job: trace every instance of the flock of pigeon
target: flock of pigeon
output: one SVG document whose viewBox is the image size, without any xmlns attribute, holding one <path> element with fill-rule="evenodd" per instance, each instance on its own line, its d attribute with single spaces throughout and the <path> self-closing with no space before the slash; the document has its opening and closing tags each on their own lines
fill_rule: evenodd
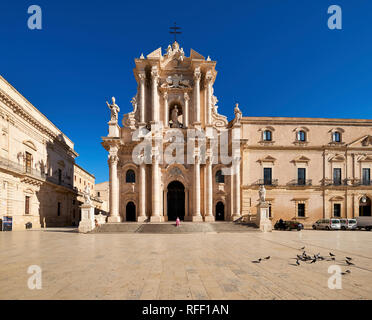
<svg viewBox="0 0 372 320">
<path fill-rule="evenodd" d="M 336 261 L 336 255 L 331 252 L 329 252 L 329 256 L 328 257 L 324 257 L 320 255 L 320 253 L 312 255 L 308 255 L 305 250 L 305 246 L 299 249 L 299 250 L 303 251 L 301 255 L 297 254 L 295 259 L 297 263 L 292 265 L 296 266 L 300 266 L 301 265 L 300 261 L 305 263 L 312 264 L 317 262 L 318 261 Z M 355 264 L 354 263 L 350 261 L 354 260 L 350 257 L 345 257 L 345 262 L 347 266 L 352 266 Z M 256 260 L 252 261 L 252 263 L 261 263 L 262 261 L 269 260 L 271 256 L 268 256 L 264 258 L 260 258 Z M 352 272 L 349 270 L 345 270 L 347 271 L 340 273 L 343 275 L 349 274 Z"/>
</svg>

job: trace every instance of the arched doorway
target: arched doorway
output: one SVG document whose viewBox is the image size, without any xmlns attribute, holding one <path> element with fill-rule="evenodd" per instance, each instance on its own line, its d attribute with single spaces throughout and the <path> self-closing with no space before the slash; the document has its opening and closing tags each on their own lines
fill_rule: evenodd
<svg viewBox="0 0 372 320">
<path fill-rule="evenodd" d="M 177 181 L 173 181 L 168 185 L 167 200 L 167 209 L 168 221 L 174 221 L 178 217 L 182 220 L 184 220 L 185 212 L 185 189 L 182 183 Z"/>
<path fill-rule="evenodd" d="M 361 198 L 359 204 L 359 216 L 371 216 L 371 199 L 365 196 Z"/>
<path fill-rule="evenodd" d="M 136 208 L 134 203 L 132 202 L 128 202 L 126 206 L 126 221 L 136 221 Z"/>
<path fill-rule="evenodd" d="M 217 202 L 216 207 L 216 221 L 224 221 L 224 206 L 223 202 L 219 201 L 221 202 Z"/>
</svg>

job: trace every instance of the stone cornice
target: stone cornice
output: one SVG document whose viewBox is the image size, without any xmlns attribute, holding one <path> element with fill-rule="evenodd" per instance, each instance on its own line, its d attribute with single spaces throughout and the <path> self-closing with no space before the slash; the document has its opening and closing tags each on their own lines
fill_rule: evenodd
<svg viewBox="0 0 372 320">
<path fill-rule="evenodd" d="M 59 143 L 65 149 L 70 151 L 72 155 L 76 157 L 79 155 L 65 143 L 59 142 L 59 135 L 56 134 L 31 115 L 15 101 L 0 88 L 0 100 L 13 111 L 13 113 L 17 115 L 38 130 L 53 140 L 53 143 Z"/>
</svg>

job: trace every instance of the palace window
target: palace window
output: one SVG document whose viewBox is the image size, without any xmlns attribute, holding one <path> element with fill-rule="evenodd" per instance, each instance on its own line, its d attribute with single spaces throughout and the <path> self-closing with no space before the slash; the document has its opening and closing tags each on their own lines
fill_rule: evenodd
<svg viewBox="0 0 372 320">
<path fill-rule="evenodd" d="M 305 185 L 306 183 L 306 168 L 298 168 L 298 179 L 297 184 L 300 185 Z"/>
<path fill-rule="evenodd" d="M 334 168 L 333 171 L 333 181 L 334 185 L 341 185 L 341 168 Z"/>
<path fill-rule="evenodd" d="M 370 174 L 370 168 L 363 168 L 362 171 L 362 184 L 365 185 L 371 185 Z"/>
<path fill-rule="evenodd" d="M 333 215 L 335 217 L 341 217 L 341 204 L 339 203 L 334 203 L 334 206 L 333 210 L 334 208 Z"/>
<path fill-rule="evenodd" d="M 126 173 L 126 183 L 135 183 L 135 172 L 131 169 L 129 169 Z"/>
<path fill-rule="evenodd" d="M 57 204 L 57 216 L 60 216 L 61 214 L 61 204 L 59 201 Z"/>
<path fill-rule="evenodd" d="M 26 173 L 31 173 L 32 163 L 32 155 L 30 153 L 26 152 Z"/>
<path fill-rule="evenodd" d="M 300 131 L 298 131 L 297 134 L 297 140 L 301 142 L 305 142 L 306 140 L 306 132 L 302 130 Z"/>
<path fill-rule="evenodd" d="M 305 217 L 305 203 L 298 203 L 297 206 L 297 216 L 300 217 Z"/>
<path fill-rule="evenodd" d="M 29 196 L 25 196 L 25 213 L 26 215 L 30 214 L 30 198 Z"/>
<path fill-rule="evenodd" d="M 224 176 L 222 173 L 222 170 L 218 170 L 216 173 L 215 177 L 216 183 L 225 183 Z"/>
<path fill-rule="evenodd" d="M 272 132 L 269 130 L 265 130 L 263 133 L 263 140 L 266 141 L 272 141 Z"/>
<path fill-rule="evenodd" d="M 272 185 L 272 168 L 264 168 L 264 185 Z"/>
<path fill-rule="evenodd" d="M 333 138 L 333 142 L 341 142 L 341 133 L 339 131 L 335 131 L 332 136 Z"/>
</svg>

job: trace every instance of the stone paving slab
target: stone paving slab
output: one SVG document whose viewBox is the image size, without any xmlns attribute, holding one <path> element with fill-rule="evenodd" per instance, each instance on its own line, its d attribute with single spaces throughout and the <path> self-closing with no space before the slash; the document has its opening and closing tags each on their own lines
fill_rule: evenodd
<svg viewBox="0 0 372 320">
<path fill-rule="evenodd" d="M 372 232 L 356 231 L 318 231 L 306 230 L 299 232 L 287 232 L 275 231 L 271 233 L 249 232 L 173 234 L 128 233 L 98 234 L 80 234 L 71 229 L 54 228 L 40 231 L 0 232 L 0 299 L 197 299 L 372 299 Z M 336 255 L 336 261 L 319 261 L 313 264 L 302 262 L 300 266 L 296 266 L 293 259 L 303 246 L 309 254 L 320 253 L 326 257 L 331 252 Z M 342 276 L 342 289 L 328 289 L 329 272 L 328 267 L 332 265 L 339 266 L 342 271 L 351 270 L 351 274 Z M 42 290 L 30 290 L 27 285 L 30 275 L 26 271 L 30 265 L 39 265 L 42 271 Z M 345 256 L 351 256 L 356 266 L 346 266 Z M 270 259 L 257 263 L 251 262 L 270 255 Z"/>
</svg>

